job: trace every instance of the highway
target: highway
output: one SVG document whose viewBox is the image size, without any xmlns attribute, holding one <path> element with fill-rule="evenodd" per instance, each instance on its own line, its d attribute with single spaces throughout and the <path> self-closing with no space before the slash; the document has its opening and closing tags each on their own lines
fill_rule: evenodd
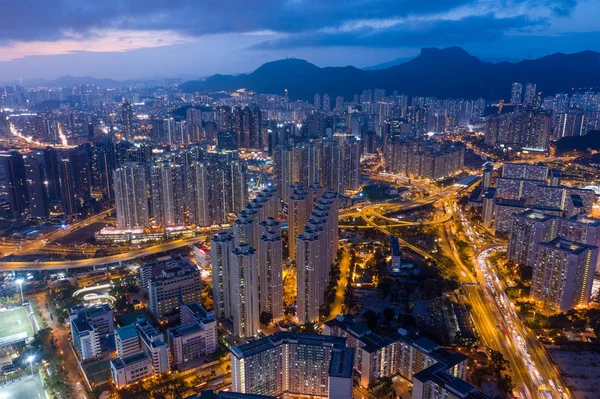
<svg viewBox="0 0 600 399">
<path fill-rule="evenodd" d="M 96 258 L 90 258 L 78 260 L 35 262 L 10 261 L 0 262 L 0 271 L 15 270 L 55 270 L 97 266 L 129 261 L 141 257 L 155 254 L 175 249 L 205 240 L 208 236 L 204 235 L 191 238 L 171 241 L 154 245 L 144 248 L 120 254 Z"/>
<path fill-rule="evenodd" d="M 525 327 L 514 306 L 505 293 L 505 286 L 498 277 L 498 272 L 487 262 L 487 256 L 490 250 L 502 248 L 502 245 L 488 246 L 479 251 L 473 262 L 475 276 L 462 261 L 458 253 L 451 224 L 447 223 L 444 227 L 442 238 L 442 245 L 459 267 L 459 277 L 463 285 L 463 291 L 472 307 L 472 316 L 480 336 L 487 347 L 500 351 L 509 362 L 511 367 L 511 376 L 515 385 L 516 395 L 520 398 L 541 398 L 543 389 L 545 397 L 558 398 L 570 398 L 568 391 L 562 382 L 552 363 L 534 334 Z M 460 223 L 465 231 L 464 238 L 473 246 L 479 243 L 474 240 L 474 235 L 470 225 L 458 207 L 449 199 L 449 207 L 452 211 L 456 222 Z"/>
<path fill-rule="evenodd" d="M 442 198 L 446 210 L 446 214 L 420 224 L 441 224 L 441 239 L 439 243 L 444 251 L 457 265 L 459 279 L 463 285 L 463 292 L 472 307 L 472 318 L 483 343 L 487 347 L 500 351 L 511 365 L 511 376 L 515 385 L 516 396 L 520 398 L 529 398 L 548 397 L 560 399 L 571 397 L 561 380 L 559 375 L 534 334 L 525 328 L 514 307 L 504 293 L 506 288 L 487 261 L 486 256 L 489 250 L 501 247 L 497 244 L 479 251 L 473 263 L 474 269 L 465 265 L 459 256 L 452 229 L 452 222 L 462 223 L 466 239 L 475 248 L 483 242 L 476 238 L 472 228 L 456 205 L 456 194 L 461 190 L 448 188 L 421 201 L 431 203 Z M 361 209 L 361 216 L 368 226 L 389 235 L 389 228 L 400 224 L 395 219 L 387 218 L 381 212 L 399 205 L 395 204 L 372 204 Z M 399 239 L 401 245 L 410 249 L 427 259 L 433 258 L 430 254 L 404 240 Z M 393 220 L 395 224 L 382 224 Z"/>
</svg>

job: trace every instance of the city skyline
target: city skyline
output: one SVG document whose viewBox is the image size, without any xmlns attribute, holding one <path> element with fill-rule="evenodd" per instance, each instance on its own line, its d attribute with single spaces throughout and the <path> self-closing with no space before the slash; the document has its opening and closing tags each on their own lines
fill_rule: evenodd
<svg viewBox="0 0 600 399">
<path fill-rule="evenodd" d="M 398 59 L 408 59 L 417 55 L 420 48 L 460 46 L 486 61 L 513 61 L 539 57 L 557 52 L 570 53 L 586 50 L 599 51 L 598 9 L 591 0 L 555 0 L 548 2 L 529 0 L 510 0 L 500 3 L 477 0 L 453 0 L 449 2 L 393 2 L 386 0 L 340 4 L 299 1 L 279 2 L 259 1 L 250 10 L 239 6 L 240 11 L 231 13 L 229 6 L 188 2 L 145 2 L 143 7 L 137 4 L 114 1 L 99 4 L 85 1 L 61 4 L 33 1 L 5 4 L 0 21 L 3 25 L 0 65 L 1 80 L 14 81 L 39 78 L 52 79 L 66 75 L 121 79 L 173 76 L 200 78 L 217 73 L 243 73 L 253 70 L 265 62 L 288 57 L 302 58 L 321 66 L 338 66 L 353 65 L 362 68 Z M 43 71 L 38 67 L 41 62 L 45 65 Z"/>
</svg>

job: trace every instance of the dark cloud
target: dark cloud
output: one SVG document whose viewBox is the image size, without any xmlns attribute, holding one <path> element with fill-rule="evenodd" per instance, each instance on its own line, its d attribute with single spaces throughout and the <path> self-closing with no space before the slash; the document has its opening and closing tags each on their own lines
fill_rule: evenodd
<svg viewBox="0 0 600 399">
<path fill-rule="evenodd" d="M 474 0 L 294 0 L 179 0 L 175 1 L 159 0 L 0 0 L 0 40 L 7 41 L 57 40 L 63 38 L 65 31 L 85 36 L 95 29 L 107 28 L 141 30 L 173 30 L 185 35 L 196 36 L 214 33 L 246 32 L 261 30 L 300 33 L 357 19 L 370 19 L 400 17 L 412 14 L 435 13 L 472 3 Z"/>
<path fill-rule="evenodd" d="M 479 42 L 492 42 L 504 36 L 506 31 L 525 31 L 544 24 L 545 20 L 532 20 L 523 16 L 511 18 L 497 18 L 491 15 L 469 17 L 457 20 L 420 21 L 408 24 L 400 24 L 384 29 L 376 29 L 367 27 L 346 32 L 333 33 L 329 32 L 311 32 L 295 35 L 291 35 L 284 38 L 264 41 L 253 46 L 252 49 L 279 49 L 309 47 L 345 46 L 395 48 L 403 47 L 461 45 Z"/>
</svg>

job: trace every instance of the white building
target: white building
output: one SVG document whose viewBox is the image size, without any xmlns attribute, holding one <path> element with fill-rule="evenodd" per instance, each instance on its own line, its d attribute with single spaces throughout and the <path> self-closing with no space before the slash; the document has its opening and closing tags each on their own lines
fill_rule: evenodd
<svg viewBox="0 0 600 399">
<path fill-rule="evenodd" d="M 70 323 L 73 343 L 82 360 L 92 359 L 101 355 L 101 345 L 100 338 L 106 335 L 113 334 L 114 330 L 113 312 L 109 305 L 96 306 L 85 308 L 80 305 L 71 309 Z"/>
<path fill-rule="evenodd" d="M 151 278 L 148 285 L 149 302 L 148 310 L 157 317 L 162 317 L 169 314 L 178 309 L 180 301 L 187 302 L 196 302 L 201 300 L 201 282 L 200 273 L 197 268 L 190 264 L 179 264 L 174 266 L 163 269 L 158 277 Z"/>
<path fill-rule="evenodd" d="M 96 358 L 101 355 L 100 336 L 97 328 L 82 315 L 75 314 L 71 316 L 70 323 L 73 343 L 82 361 Z"/>
<path fill-rule="evenodd" d="M 165 343 L 163 334 L 159 332 L 143 317 L 139 317 L 136 324 L 132 325 L 136 332 L 135 337 L 130 325 L 117 329 L 116 333 L 119 337 L 117 343 L 117 350 L 119 357 L 111 360 L 110 365 L 112 379 L 117 388 L 122 388 L 141 380 L 156 375 L 171 372 L 169 346 Z M 137 352 L 135 343 L 137 337 Z M 124 357 L 120 356 L 123 353 Z"/>
<path fill-rule="evenodd" d="M 181 304 L 180 313 L 181 325 L 167 330 L 170 352 L 174 362 L 177 365 L 202 357 L 215 352 L 218 348 L 217 324 L 215 316 L 212 312 L 208 312 L 201 306 L 197 303 Z"/>
<path fill-rule="evenodd" d="M 115 329 L 115 343 L 118 357 L 124 358 L 137 353 L 141 352 L 138 334 L 135 324 L 131 324 L 120 328 Z"/>
<path fill-rule="evenodd" d="M 139 381 L 153 376 L 152 359 L 144 352 L 138 352 L 138 353 L 122 358 L 111 359 L 110 364 L 111 378 L 118 389 L 126 387 Z"/>
</svg>

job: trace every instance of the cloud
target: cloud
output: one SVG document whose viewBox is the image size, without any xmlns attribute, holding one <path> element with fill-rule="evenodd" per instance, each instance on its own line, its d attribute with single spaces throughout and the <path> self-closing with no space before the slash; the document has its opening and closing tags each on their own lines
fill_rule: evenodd
<svg viewBox="0 0 600 399">
<path fill-rule="evenodd" d="M 410 14 L 436 12 L 471 3 L 476 0 L 433 0 L 425 1 L 403 0 L 301 0 L 297 1 L 283 0 L 175 0 L 21 0 L 15 1 L 3 0 L 0 16 L 0 40 L 11 41 L 54 41 L 63 39 L 69 34 L 79 33 L 83 38 L 93 35 L 94 31 L 115 29 L 152 31 L 176 31 L 183 35 L 197 36 L 221 33 L 240 33 L 269 30 L 280 32 L 302 32 L 361 18 L 372 19 L 393 16 L 405 16 Z"/>
<path fill-rule="evenodd" d="M 365 25 L 361 24 L 350 30 L 342 29 L 336 32 L 330 31 L 318 31 L 295 35 L 289 35 L 285 37 L 261 42 L 252 46 L 253 49 L 279 49 L 309 47 L 343 46 L 396 48 L 401 47 L 461 45 L 478 42 L 492 42 L 502 37 L 508 32 L 523 32 L 545 24 L 545 20 L 532 20 L 523 16 L 507 18 L 497 18 L 491 14 L 479 16 L 472 16 L 456 20 L 425 20 L 413 19 L 399 20 L 392 24 L 384 24 L 383 28 L 377 24 Z"/>
<path fill-rule="evenodd" d="M 537 33 L 558 20 L 563 33 L 576 24 L 563 23 L 580 8 L 578 3 L 592 0 L 128 0 L 0 0 L 0 60 L 10 60 L 31 55 L 66 54 L 78 51 L 107 52 L 165 46 L 220 35 L 246 35 L 258 38 L 248 48 L 255 50 L 265 50 L 341 46 L 367 46 L 379 48 L 419 47 L 441 45 L 462 45 L 475 42 L 493 41 L 503 36 L 518 33 Z M 257 44 L 264 36 L 268 39 Z"/>
</svg>

